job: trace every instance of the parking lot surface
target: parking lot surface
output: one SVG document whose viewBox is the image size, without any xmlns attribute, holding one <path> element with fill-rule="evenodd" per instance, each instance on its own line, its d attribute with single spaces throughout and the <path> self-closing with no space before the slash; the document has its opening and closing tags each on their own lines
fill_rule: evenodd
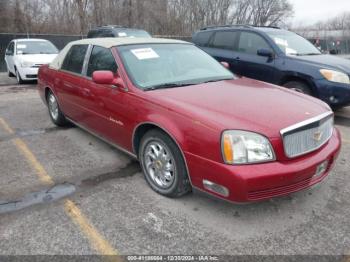
<svg viewBox="0 0 350 262">
<path fill-rule="evenodd" d="M 41 255 L 140 254 L 188 254 L 219 255 L 223 254 L 290 255 L 350 255 L 350 179 L 349 175 L 350 137 L 350 107 L 336 112 L 336 124 L 343 136 L 343 147 L 334 171 L 322 184 L 310 190 L 304 191 L 285 197 L 248 205 L 234 205 L 197 192 L 179 199 L 167 199 L 153 192 L 147 185 L 140 171 L 139 165 L 126 155 L 76 127 L 58 128 L 51 123 L 46 109 L 39 97 L 35 84 L 18 86 L 4 74 L 0 74 L 0 251 L 2 255 Z"/>
</svg>

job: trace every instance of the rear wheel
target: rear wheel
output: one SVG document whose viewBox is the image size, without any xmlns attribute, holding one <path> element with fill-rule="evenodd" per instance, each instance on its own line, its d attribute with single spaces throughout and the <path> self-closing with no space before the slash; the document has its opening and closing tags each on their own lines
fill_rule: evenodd
<svg viewBox="0 0 350 262">
<path fill-rule="evenodd" d="M 292 81 L 285 83 L 283 86 L 287 88 L 304 94 L 311 95 L 312 95 L 312 93 L 310 87 L 306 84 L 300 81 Z"/>
<path fill-rule="evenodd" d="M 52 92 L 50 91 L 48 91 L 47 97 L 47 101 L 49 113 L 51 119 L 54 124 L 58 126 L 65 126 L 69 123 L 68 122 L 60 109 L 56 98 Z"/>
<path fill-rule="evenodd" d="M 10 71 L 8 67 L 7 66 L 7 71 L 8 77 L 14 77 L 14 74 Z"/>
<path fill-rule="evenodd" d="M 191 192 L 191 187 L 187 172 L 186 166 L 180 150 L 172 139 L 162 131 L 154 129 L 145 134 L 141 141 L 141 144 L 139 152 L 139 159 L 147 182 L 153 190 L 162 195 L 169 197 L 179 197 Z"/>
</svg>

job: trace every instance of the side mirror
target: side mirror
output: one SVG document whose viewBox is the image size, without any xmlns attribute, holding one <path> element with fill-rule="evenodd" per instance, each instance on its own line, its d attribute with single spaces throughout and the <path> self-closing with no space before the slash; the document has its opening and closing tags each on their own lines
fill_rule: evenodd
<svg viewBox="0 0 350 262">
<path fill-rule="evenodd" d="M 273 51 L 272 51 L 268 49 L 260 49 L 257 51 L 257 55 L 260 56 L 271 58 L 275 57 L 274 56 L 274 55 Z"/>
<path fill-rule="evenodd" d="M 93 71 L 92 79 L 96 84 L 107 85 L 113 85 L 119 87 L 123 87 L 123 82 L 120 76 L 115 76 L 115 74 L 111 71 L 95 71 L 94 73 Z"/>
<path fill-rule="evenodd" d="M 6 49 L 5 55 L 10 56 L 14 55 L 13 54 L 11 51 L 7 50 Z"/>
<path fill-rule="evenodd" d="M 225 62 L 220 62 L 222 66 L 226 68 L 226 69 L 230 69 L 230 67 L 229 63 Z"/>
</svg>

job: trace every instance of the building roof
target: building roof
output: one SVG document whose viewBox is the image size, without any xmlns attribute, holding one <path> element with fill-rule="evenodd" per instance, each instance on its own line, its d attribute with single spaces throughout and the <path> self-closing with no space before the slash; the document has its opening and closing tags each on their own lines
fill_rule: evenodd
<svg viewBox="0 0 350 262">
<path fill-rule="evenodd" d="M 306 38 L 310 39 L 313 38 L 323 39 L 334 38 L 340 39 L 349 38 L 350 36 L 350 31 L 342 30 L 294 30 L 298 33 Z"/>
<path fill-rule="evenodd" d="M 154 38 L 133 38 L 122 37 L 118 38 L 92 38 L 80 40 L 69 43 L 70 46 L 74 45 L 87 44 L 97 45 L 102 47 L 109 48 L 116 46 L 128 45 L 145 44 L 178 44 L 183 44 L 187 43 L 188 45 L 188 42 L 177 40 L 170 39 Z"/>
<path fill-rule="evenodd" d="M 32 41 L 30 42 L 35 41 L 40 41 L 38 42 L 42 41 L 41 42 L 43 41 L 48 42 L 48 40 L 35 38 L 21 38 L 17 39 L 14 39 L 14 41 L 19 42 L 25 42 Z"/>
</svg>

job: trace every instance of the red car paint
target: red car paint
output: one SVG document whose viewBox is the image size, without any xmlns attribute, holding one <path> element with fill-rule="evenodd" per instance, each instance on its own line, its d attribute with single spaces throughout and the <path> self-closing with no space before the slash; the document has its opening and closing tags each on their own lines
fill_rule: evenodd
<svg viewBox="0 0 350 262">
<path fill-rule="evenodd" d="M 111 48 L 119 66 L 118 73 L 124 81 L 125 88 L 113 88 L 107 85 L 96 84 L 90 79 L 44 66 L 40 68 L 38 85 L 40 94 L 46 104 L 45 93 L 48 88 L 54 93 L 64 114 L 76 123 L 134 156 L 137 155 L 134 141 L 139 127 L 151 124 L 162 129 L 173 138 L 180 148 L 184 156 L 192 186 L 230 201 L 237 202 L 250 202 L 288 194 L 313 186 L 323 180 L 329 173 L 340 151 L 341 141 L 339 132 L 336 130 L 330 140 L 318 150 L 303 156 L 291 159 L 285 155 L 280 130 L 289 126 L 322 114 L 329 111 L 328 106 L 316 99 L 265 83 L 245 78 L 197 85 L 180 88 L 157 90 L 150 92 L 143 91 L 134 86 L 127 73 L 116 49 Z M 236 129 L 256 132 L 269 138 L 276 155 L 276 161 L 268 163 L 236 166 L 224 164 L 221 149 L 221 136 L 224 130 Z M 230 193 L 227 198 L 206 190 L 203 185 L 203 179 L 228 187 Z M 326 160 L 330 161 L 326 173 L 319 177 L 314 177 L 317 166 Z"/>
</svg>

